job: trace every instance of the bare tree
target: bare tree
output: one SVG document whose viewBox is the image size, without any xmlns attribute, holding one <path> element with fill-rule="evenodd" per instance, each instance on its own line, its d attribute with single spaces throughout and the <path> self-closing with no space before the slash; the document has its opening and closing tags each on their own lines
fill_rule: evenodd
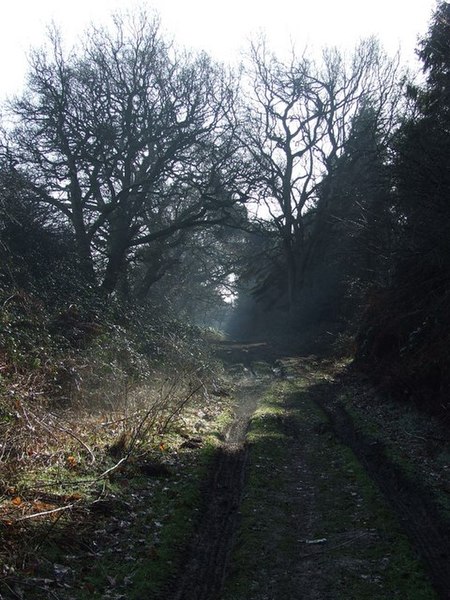
<svg viewBox="0 0 450 600">
<path fill-rule="evenodd" d="M 137 248 L 174 234 L 181 229 L 223 222 L 235 203 L 246 199 L 237 182 L 239 167 L 232 112 L 236 91 L 234 78 L 204 54 L 193 56 L 179 52 L 163 39 L 157 19 L 141 13 L 127 18 L 116 16 L 110 29 L 91 29 L 80 49 L 67 53 L 57 32 L 51 31 L 49 48 L 33 51 L 31 58 L 27 92 L 12 103 L 11 109 L 18 122 L 10 141 L 17 165 L 33 182 L 40 201 L 52 206 L 58 214 L 73 226 L 80 262 L 94 284 L 101 278 L 101 287 L 109 293 L 115 290 Z"/>
<path fill-rule="evenodd" d="M 306 227 L 308 211 L 317 204 L 318 197 L 330 199 L 332 194 L 332 177 L 338 158 L 343 152 L 353 118 L 366 103 L 372 106 L 380 119 L 391 119 L 391 94 L 396 85 L 396 65 L 386 60 L 375 41 L 371 39 L 359 44 L 350 60 L 335 49 L 324 50 L 320 64 L 304 55 L 299 57 L 293 52 L 289 62 L 285 63 L 269 52 L 263 39 L 251 46 L 250 60 L 246 70 L 248 87 L 254 90 L 247 105 L 245 143 L 257 166 L 259 181 L 256 187 L 258 200 L 265 203 L 282 246 L 287 275 L 287 290 L 290 309 L 294 308 L 296 292 L 301 284 L 307 234 Z"/>
</svg>

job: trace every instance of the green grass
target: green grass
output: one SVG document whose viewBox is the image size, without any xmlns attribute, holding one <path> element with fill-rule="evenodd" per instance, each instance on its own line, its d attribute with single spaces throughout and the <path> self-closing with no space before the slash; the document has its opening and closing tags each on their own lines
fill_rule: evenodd
<svg viewBox="0 0 450 600">
<path fill-rule="evenodd" d="M 263 574 L 277 557 L 271 553 L 271 546 L 274 541 L 274 531 L 285 531 L 287 525 L 286 516 L 289 512 L 290 499 L 280 496 L 279 492 L 284 487 L 287 474 L 283 468 L 283 460 L 289 440 L 280 427 L 280 422 L 285 412 L 277 390 L 280 386 L 274 386 L 264 397 L 261 405 L 252 418 L 247 438 L 250 448 L 249 472 L 241 510 L 241 527 L 238 533 L 237 545 L 234 552 L 230 576 L 224 595 L 224 600 L 252 597 L 248 594 L 258 593 L 266 581 Z M 289 539 L 277 540 L 289 547 Z M 279 588 L 278 593 L 284 592 Z"/>
<path fill-rule="evenodd" d="M 111 576 L 126 590 L 126 597 L 132 600 L 140 600 L 145 597 L 154 598 L 164 594 L 164 588 L 176 572 L 185 544 L 193 532 L 201 504 L 201 487 L 210 466 L 215 449 L 215 444 L 207 443 L 185 462 L 182 473 L 175 477 L 155 482 L 148 506 L 141 507 L 132 526 L 127 533 L 133 561 L 128 562 L 122 553 L 116 554 L 108 554 L 96 563 L 85 578 L 84 587 L 78 594 L 78 598 L 84 598 L 86 589 L 90 590 L 92 598 L 103 598 L 106 589 L 111 588 Z M 139 489 L 146 483 L 137 479 L 131 482 L 130 494 L 134 488 Z"/>
<path fill-rule="evenodd" d="M 354 542 L 345 539 L 344 545 L 337 544 L 329 556 L 350 561 L 357 559 L 366 561 L 366 573 L 352 573 L 351 569 L 342 569 L 340 577 L 340 588 L 335 598 L 350 599 L 373 599 L 408 598 L 408 600 L 430 600 L 436 597 L 409 543 L 398 522 L 378 490 L 350 449 L 342 445 L 334 439 L 329 439 L 324 453 L 315 455 L 314 460 L 317 469 L 325 469 L 330 456 L 334 456 L 333 469 L 328 471 L 328 479 L 319 496 L 320 529 L 316 529 L 315 536 L 319 537 L 325 533 L 329 536 L 338 535 L 348 530 L 360 531 L 362 537 L 355 536 Z M 376 538 L 370 543 L 364 544 L 365 535 Z M 355 554 L 355 544 L 358 550 Z"/>
<path fill-rule="evenodd" d="M 311 553 L 317 576 L 325 581 L 321 589 L 323 597 L 345 600 L 389 600 L 396 598 L 411 600 L 435 600 L 436 596 L 398 523 L 378 490 L 351 451 L 337 440 L 327 426 L 327 418 L 313 401 L 313 391 L 304 379 L 292 383 L 278 382 L 270 389 L 252 420 L 248 436 L 250 451 L 248 480 L 241 511 L 241 524 L 232 559 L 231 571 L 223 600 L 260 600 L 268 593 L 276 597 L 294 598 L 298 592 L 297 586 L 305 583 L 301 573 L 302 564 L 298 554 Z M 300 484 L 315 488 L 312 512 L 305 517 L 298 511 L 308 511 L 308 506 L 302 506 L 304 499 L 296 490 Z M 299 460 L 303 461 L 311 477 L 299 482 L 296 470 Z M 308 545 L 301 541 L 302 537 L 327 540 L 324 544 Z M 295 433 L 290 432 L 289 421 L 295 424 Z"/>
<path fill-rule="evenodd" d="M 163 451 L 157 438 L 152 445 L 144 448 L 155 460 L 168 464 L 171 474 L 167 476 L 143 476 L 140 465 L 145 460 L 133 455 L 128 462 L 105 478 L 95 482 L 95 475 L 116 464 L 117 460 L 106 453 L 92 467 L 87 457 L 75 449 L 59 450 L 55 462 L 16 474 L 14 495 L 35 488 L 63 498 L 76 493 L 77 512 L 65 511 L 56 522 L 33 519 L 26 522 L 27 530 L 26 563 L 34 565 L 32 574 L 50 580 L 55 578 L 54 565 L 69 568 L 70 573 L 64 580 L 70 587 L 71 597 L 81 600 L 87 598 L 98 599 L 121 593 L 132 600 L 163 598 L 168 584 L 177 572 L 187 544 L 197 524 L 203 501 L 203 487 L 225 430 L 235 417 L 229 403 L 223 402 L 221 410 L 202 435 L 203 443 L 200 448 L 193 450 L 179 448 L 184 439 L 178 434 L 179 424 L 173 430 L 165 433 Z M 40 599 L 47 598 L 49 592 L 23 580 L 29 598 Z M 104 497 L 104 507 L 96 510 L 92 500 Z M 68 468 L 67 456 L 75 460 L 75 468 Z M 191 423 L 185 419 L 181 422 L 189 429 Z"/>
<path fill-rule="evenodd" d="M 353 405 L 351 392 L 341 395 L 341 399 L 347 411 L 351 416 L 359 431 L 366 435 L 383 441 L 386 456 L 406 477 L 412 480 L 417 480 L 418 468 L 417 461 L 412 460 L 412 455 L 398 440 L 398 436 L 387 436 L 383 430 L 378 416 L 377 420 Z M 383 416 L 392 422 L 400 434 L 404 436 L 406 430 L 413 439 L 416 435 L 418 440 L 422 439 L 421 427 L 422 420 L 428 418 L 409 407 L 386 401 L 383 405 Z M 429 485 L 428 494 L 441 514 L 442 518 L 450 522 L 450 495 L 441 486 Z M 436 452 L 435 462 L 438 470 L 450 464 L 450 447 L 442 441 L 441 449 Z"/>
</svg>

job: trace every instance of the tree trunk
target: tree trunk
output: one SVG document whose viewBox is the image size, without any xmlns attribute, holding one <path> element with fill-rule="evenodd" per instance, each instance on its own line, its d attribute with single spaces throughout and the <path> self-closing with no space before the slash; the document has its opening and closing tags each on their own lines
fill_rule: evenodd
<svg viewBox="0 0 450 600">
<path fill-rule="evenodd" d="M 111 227 L 108 254 L 108 258 L 101 288 L 106 294 L 110 294 L 116 291 L 120 280 L 126 277 L 127 273 L 127 253 L 132 235 L 131 229 L 128 217 L 114 212 L 109 221 Z"/>
<path fill-rule="evenodd" d="M 80 271 L 88 282 L 93 285 L 96 285 L 96 277 L 89 239 L 85 229 L 85 225 L 82 216 L 78 214 L 74 211 L 72 219 L 72 223 L 74 228 L 76 241 L 76 249 L 80 265 Z"/>
<path fill-rule="evenodd" d="M 286 260 L 287 274 L 287 288 L 288 306 L 289 314 L 293 314 L 295 308 L 297 293 L 297 262 L 294 251 L 292 247 L 292 242 L 290 239 L 284 241 L 284 251 Z"/>
</svg>

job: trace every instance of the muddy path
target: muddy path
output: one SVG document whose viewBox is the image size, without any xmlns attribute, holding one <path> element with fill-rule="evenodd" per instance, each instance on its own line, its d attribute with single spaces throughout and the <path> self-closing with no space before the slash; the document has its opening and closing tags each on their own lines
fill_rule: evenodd
<svg viewBox="0 0 450 600">
<path fill-rule="evenodd" d="M 74 530 L 62 532 L 60 553 L 44 555 L 26 575 L 20 572 L 0 581 L 0 599 L 25 600 L 81 600 L 88 597 L 105 600 L 302 600 L 450 600 L 450 499 L 436 495 L 437 488 L 450 493 L 450 446 L 444 442 L 448 432 L 431 429 L 430 420 L 417 414 L 425 429 L 416 428 L 410 413 L 398 407 L 386 407 L 357 375 L 353 381 L 344 364 L 310 357 L 288 356 L 266 343 L 222 343 L 217 350 L 229 373 L 207 399 L 210 412 L 194 407 L 191 419 L 193 445 L 182 451 L 186 438 L 160 459 L 168 466 L 163 475 L 134 473 L 133 465 L 114 480 L 116 497 L 112 494 L 81 532 L 74 547 Z M 214 439 L 202 448 L 200 435 Z M 398 458 L 407 456 L 408 470 Z M 399 416 L 398 426 L 390 417 Z"/>
<path fill-rule="evenodd" d="M 286 358 L 266 344 L 230 344 L 221 345 L 219 352 L 234 373 L 236 406 L 234 419 L 224 435 L 222 444 L 216 454 L 203 494 L 203 505 L 196 532 L 187 547 L 181 567 L 165 597 L 177 600 L 303 600 L 407 597 L 428 600 L 450 598 L 450 528 L 419 482 L 409 479 L 388 459 L 381 440 L 362 433 L 337 398 L 344 384 L 316 372 L 318 363 L 305 365 L 309 359 Z M 279 455 L 265 456 L 268 441 L 249 445 L 246 440 L 249 423 L 267 391 L 281 380 L 304 380 L 306 392 L 288 394 L 275 419 L 276 427 L 283 438 Z M 413 579 L 414 574 L 397 566 L 403 546 L 395 540 L 403 532 L 407 535 L 435 590 L 424 588 L 405 596 L 401 585 L 388 580 L 395 576 Z M 378 495 L 385 498 L 397 530 L 390 532 L 390 517 L 380 526 L 376 510 L 353 474 L 355 467 L 339 454 L 341 446 L 350 449 L 362 471 L 375 485 Z M 245 532 L 245 505 L 255 470 L 263 481 L 251 506 L 251 532 Z M 414 591 L 415 581 L 407 588 Z"/>
<path fill-rule="evenodd" d="M 211 469 L 210 477 L 206 484 L 203 496 L 203 513 L 196 532 L 185 554 L 185 562 L 174 586 L 169 595 L 174 600 L 212 600 L 219 598 L 225 579 L 239 517 L 239 509 L 244 488 L 248 455 L 248 447 L 245 440 L 246 433 L 250 419 L 257 407 L 259 399 L 266 385 L 251 366 L 247 366 L 239 381 L 239 386 L 235 393 L 236 398 L 235 415 L 233 421 L 224 433 L 223 441 L 215 456 Z"/>
</svg>

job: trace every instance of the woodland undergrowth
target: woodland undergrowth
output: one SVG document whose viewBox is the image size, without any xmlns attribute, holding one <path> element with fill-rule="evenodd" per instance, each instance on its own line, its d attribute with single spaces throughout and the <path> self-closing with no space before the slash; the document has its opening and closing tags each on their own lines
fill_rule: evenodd
<svg viewBox="0 0 450 600">
<path fill-rule="evenodd" d="M 118 478 L 153 473 L 163 473 L 170 446 L 197 443 L 191 439 L 199 418 L 214 410 L 217 403 L 211 394 L 218 388 L 219 368 L 211 356 L 203 332 L 168 316 L 141 310 L 126 310 L 118 306 L 107 314 L 73 305 L 53 313 L 30 294 L 15 292 L 1 297 L 0 362 L 0 526 L 4 542 L 0 555 L 0 578 L 6 582 L 14 573 L 28 569 L 42 546 L 68 529 L 81 527 L 108 498 L 117 496 Z"/>
</svg>

